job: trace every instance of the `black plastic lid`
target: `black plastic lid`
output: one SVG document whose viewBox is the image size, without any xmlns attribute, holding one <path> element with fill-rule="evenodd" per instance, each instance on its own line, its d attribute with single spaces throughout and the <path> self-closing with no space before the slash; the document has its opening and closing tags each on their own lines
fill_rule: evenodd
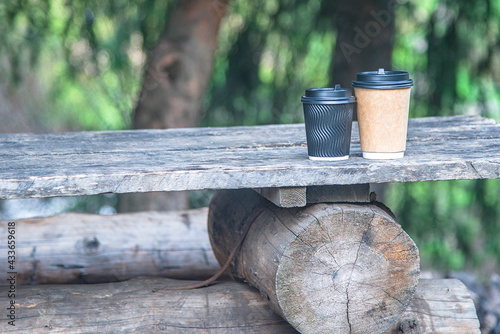
<svg viewBox="0 0 500 334">
<path fill-rule="evenodd" d="M 342 88 L 340 84 L 336 84 L 334 88 L 313 88 L 305 90 L 305 96 L 302 96 L 301 100 L 303 103 L 316 104 L 341 104 L 352 103 L 356 100 L 352 93 L 351 89 Z"/>
<path fill-rule="evenodd" d="M 355 82 L 353 80 L 352 86 L 355 88 L 380 89 L 388 89 L 407 88 L 413 86 L 413 80 L 409 78 L 409 73 L 402 71 L 385 71 L 382 67 L 377 71 L 373 71 L 361 72 L 357 73 Z"/>
</svg>

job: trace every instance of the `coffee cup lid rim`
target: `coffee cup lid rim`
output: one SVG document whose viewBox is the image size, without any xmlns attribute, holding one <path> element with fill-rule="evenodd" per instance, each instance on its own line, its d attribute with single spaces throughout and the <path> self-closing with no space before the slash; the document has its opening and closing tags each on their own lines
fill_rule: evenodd
<svg viewBox="0 0 500 334">
<path fill-rule="evenodd" d="M 304 103 L 329 103 L 327 102 L 336 103 L 347 103 L 354 102 L 354 97 L 352 94 L 352 90 L 348 88 L 342 88 L 340 84 L 336 84 L 335 87 L 319 88 L 310 88 L 305 91 L 305 95 L 300 99 Z"/>
<path fill-rule="evenodd" d="M 409 78 L 409 73 L 404 71 L 386 71 L 382 67 L 377 71 L 372 71 L 358 72 L 356 75 L 356 80 L 352 81 L 352 86 L 355 88 L 387 89 L 405 88 L 413 86 L 413 80 Z"/>
</svg>

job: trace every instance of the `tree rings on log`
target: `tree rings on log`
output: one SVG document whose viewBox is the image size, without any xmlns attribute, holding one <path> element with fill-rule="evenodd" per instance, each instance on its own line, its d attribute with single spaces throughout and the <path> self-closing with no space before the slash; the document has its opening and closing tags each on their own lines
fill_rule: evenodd
<svg viewBox="0 0 500 334">
<path fill-rule="evenodd" d="M 251 190 L 224 190 L 216 193 L 210 206 L 208 223 L 209 235 L 215 255 L 220 263 L 224 263 L 247 223 L 252 225 L 247 236 L 231 267 L 232 275 L 237 279 L 246 281 L 260 290 L 275 311 L 281 315 L 301 333 L 380 333 L 386 330 L 400 317 L 412 300 L 419 278 L 419 256 L 418 249 L 412 239 L 406 234 L 390 212 L 374 204 L 359 204 L 335 203 L 310 205 L 303 208 L 279 208 Z"/>
</svg>

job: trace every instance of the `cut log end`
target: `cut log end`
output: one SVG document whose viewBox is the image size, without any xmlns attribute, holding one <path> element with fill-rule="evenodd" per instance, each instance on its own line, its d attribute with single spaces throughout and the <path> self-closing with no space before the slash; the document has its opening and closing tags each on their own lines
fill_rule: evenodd
<svg viewBox="0 0 500 334">
<path fill-rule="evenodd" d="M 340 333 L 381 333 L 399 318 L 411 301 L 418 282 L 419 272 L 419 254 L 415 244 L 391 215 L 377 206 L 370 204 L 319 204 L 302 208 L 285 209 L 276 207 L 251 191 L 223 191 L 214 197 L 209 216 L 209 232 L 211 236 L 212 246 L 219 261 L 223 261 L 237 236 L 249 213 L 259 208 L 265 210 L 254 222 L 233 267 L 235 275 L 257 287 L 269 301 L 272 307 L 300 332 L 315 333 L 335 332 Z"/>
<path fill-rule="evenodd" d="M 288 246 L 283 255 L 277 271 L 276 282 L 276 294 L 285 318 L 300 331 L 328 332 L 335 328 L 337 332 L 373 333 L 383 331 L 402 314 L 410 302 L 418 282 L 419 270 L 418 250 L 411 239 L 389 215 L 377 207 L 370 205 L 328 205 L 324 204 L 307 208 L 303 213 L 312 215 L 315 219 Z"/>
</svg>

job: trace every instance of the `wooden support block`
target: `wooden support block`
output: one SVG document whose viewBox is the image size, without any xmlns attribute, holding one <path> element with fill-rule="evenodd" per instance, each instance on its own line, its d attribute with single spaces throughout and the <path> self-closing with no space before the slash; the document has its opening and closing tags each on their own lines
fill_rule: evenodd
<svg viewBox="0 0 500 334">
<path fill-rule="evenodd" d="M 182 334 L 203 334 L 207 333 L 230 334 L 256 333 L 269 334 L 293 334 L 298 332 L 273 311 L 257 290 L 243 283 L 231 282 L 223 282 L 201 289 L 151 292 L 153 288 L 160 288 L 166 285 L 183 285 L 187 282 L 158 278 L 138 278 L 126 282 L 101 284 L 17 286 L 16 295 L 16 314 L 15 327 L 8 324 L 6 318 L 0 324 L 0 333 L 95 333 L 112 334 L 127 333 L 152 334 L 159 333 Z M 405 313 L 385 334 L 443 333 L 474 334 L 479 333 L 479 325 L 473 302 L 464 285 L 457 280 L 452 279 L 420 280 L 413 300 Z M 3 292 L 0 296 L 0 305 L 8 305 L 9 299 Z M 367 318 L 368 323 L 372 320 Z"/>
<path fill-rule="evenodd" d="M 308 204 L 313 203 L 332 203 L 339 202 L 360 203 L 371 202 L 370 193 L 370 184 L 358 184 L 356 185 L 345 185 L 323 186 L 313 186 L 307 187 L 307 193 L 306 195 Z"/>
<path fill-rule="evenodd" d="M 272 308 L 300 332 L 307 333 L 381 333 L 389 328 L 402 314 L 411 301 L 417 285 L 419 274 L 419 257 L 417 247 L 389 212 L 373 204 L 317 204 L 302 208 L 278 208 L 251 190 L 218 191 L 213 197 L 209 213 L 209 234 L 213 250 L 220 263 L 225 262 L 246 224 L 253 223 L 239 253 L 232 263 L 232 273 L 235 278 L 246 281 L 257 288 L 269 302 Z"/>
<path fill-rule="evenodd" d="M 362 203 L 371 201 L 370 194 L 370 184 L 358 184 L 356 185 L 335 185 L 319 186 L 297 187 L 269 188 L 262 188 L 254 189 L 255 191 L 279 207 L 289 208 L 294 207 L 303 207 L 307 204 L 318 203 L 328 203 L 343 202 Z"/>
<path fill-rule="evenodd" d="M 16 267 L 18 284 L 96 283 L 121 281 L 140 276 L 164 276 L 174 278 L 205 279 L 221 268 L 213 254 L 207 232 L 207 208 L 187 211 L 171 212 L 145 212 L 107 216 L 87 214 L 65 214 L 52 217 L 27 219 L 16 221 L 16 234 L 20 240 L 16 245 Z M 7 221 L 0 221 L 0 235 L 7 236 Z M 0 281 L 4 283 L 7 276 L 6 271 L 0 270 Z M 0 243 L 0 250 L 6 254 L 7 243 Z"/>
<path fill-rule="evenodd" d="M 254 189 L 256 192 L 276 205 L 280 207 L 302 207 L 306 205 L 306 187 L 283 187 L 281 188 L 260 188 Z"/>
</svg>

